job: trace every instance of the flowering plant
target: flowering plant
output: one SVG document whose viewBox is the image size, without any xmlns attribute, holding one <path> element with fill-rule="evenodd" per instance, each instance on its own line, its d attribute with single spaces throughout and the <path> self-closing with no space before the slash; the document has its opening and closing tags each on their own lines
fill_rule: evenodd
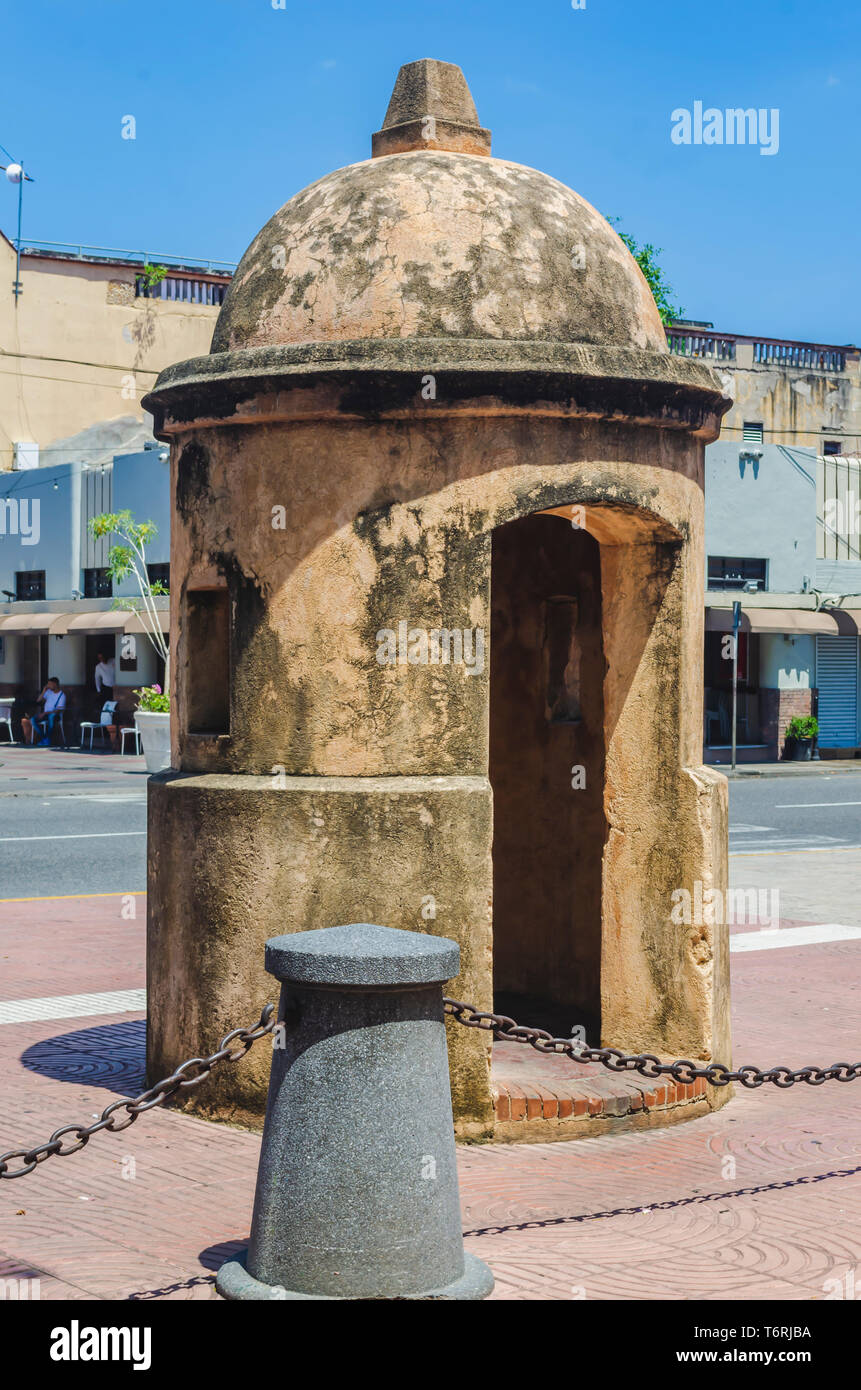
<svg viewBox="0 0 861 1390">
<path fill-rule="evenodd" d="M 162 691 L 161 685 L 155 684 L 151 686 L 136 689 L 135 693 L 139 698 L 137 709 L 142 712 L 168 712 L 170 707 L 170 698 L 168 694 Z"/>
</svg>

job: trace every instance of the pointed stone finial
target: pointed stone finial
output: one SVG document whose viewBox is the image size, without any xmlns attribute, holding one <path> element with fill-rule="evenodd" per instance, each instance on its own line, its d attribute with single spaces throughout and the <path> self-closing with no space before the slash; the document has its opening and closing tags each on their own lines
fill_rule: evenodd
<svg viewBox="0 0 861 1390">
<path fill-rule="evenodd" d="M 430 59 L 423 59 L 400 67 L 382 128 L 372 136 L 372 153 L 373 157 L 416 150 L 443 150 L 482 155 L 490 155 L 491 132 L 481 127 L 472 97 L 462 71 L 457 65 Z"/>
</svg>

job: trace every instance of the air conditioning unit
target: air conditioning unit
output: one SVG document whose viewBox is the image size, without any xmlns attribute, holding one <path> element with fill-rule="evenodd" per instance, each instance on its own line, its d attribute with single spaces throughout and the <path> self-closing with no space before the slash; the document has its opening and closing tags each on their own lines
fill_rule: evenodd
<svg viewBox="0 0 861 1390">
<path fill-rule="evenodd" d="M 39 443 L 28 441 L 18 441 L 13 443 L 13 469 L 19 471 L 39 468 Z"/>
</svg>

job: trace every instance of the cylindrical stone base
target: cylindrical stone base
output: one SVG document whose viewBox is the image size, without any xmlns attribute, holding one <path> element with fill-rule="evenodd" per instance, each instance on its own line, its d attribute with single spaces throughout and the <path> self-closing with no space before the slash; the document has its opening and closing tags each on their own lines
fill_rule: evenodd
<svg viewBox="0 0 861 1390">
<path fill-rule="evenodd" d="M 267 943 L 267 969 L 282 981 L 278 1032 L 274 1051 L 250 1242 L 245 1258 L 228 1262 L 219 1273 L 216 1289 L 228 1299 L 479 1299 L 494 1287 L 490 1270 L 463 1250 L 441 982 L 458 972 L 458 947 L 448 940 L 365 924 L 279 937 Z"/>
<path fill-rule="evenodd" d="M 286 1289 L 282 1286 L 264 1283 L 247 1272 L 247 1248 L 222 1265 L 217 1274 L 216 1288 L 219 1295 L 228 1301 L 281 1301 L 306 1300 L 315 1301 L 329 1299 L 330 1295 L 305 1293 Z M 464 1252 L 464 1272 L 461 1278 L 443 1288 L 405 1294 L 372 1296 L 378 1299 L 390 1298 L 405 1301 L 479 1301 L 485 1299 L 494 1287 L 494 1278 L 488 1266 L 475 1256 Z"/>
</svg>

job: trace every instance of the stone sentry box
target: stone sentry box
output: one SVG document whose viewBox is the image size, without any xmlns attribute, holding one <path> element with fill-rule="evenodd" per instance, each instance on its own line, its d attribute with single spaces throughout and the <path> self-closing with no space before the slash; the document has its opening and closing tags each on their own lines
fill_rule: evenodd
<svg viewBox="0 0 861 1390">
<path fill-rule="evenodd" d="M 495 158 L 459 68 L 426 60 L 401 69 L 373 158 L 326 176 L 285 203 L 246 251 L 219 316 L 210 355 L 168 368 L 145 401 L 170 448 L 174 507 L 171 561 L 172 771 L 151 779 L 148 943 L 150 1076 L 210 1047 L 268 995 L 261 954 L 267 937 L 357 920 L 437 933 L 460 943 L 462 971 L 449 990 L 463 1000 L 530 1011 L 524 1020 L 659 1054 L 730 1060 L 727 928 L 671 921 L 674 889 L 726 888 L 726 779 L 700 764 L 704 452 L 729 404 L 712 369 L 669 354 L 660 318 L 641 272 L 610 226 L 578 195 L 545 174 Z M 450 1027 L 452 1096 L 459 1133 L 475 1137 L 493 1132 L 488 1035 Z M 269 1058 L 253 1053 L 188 1098 L 209 1113 L 261 1122 Z"/>
</svg>

